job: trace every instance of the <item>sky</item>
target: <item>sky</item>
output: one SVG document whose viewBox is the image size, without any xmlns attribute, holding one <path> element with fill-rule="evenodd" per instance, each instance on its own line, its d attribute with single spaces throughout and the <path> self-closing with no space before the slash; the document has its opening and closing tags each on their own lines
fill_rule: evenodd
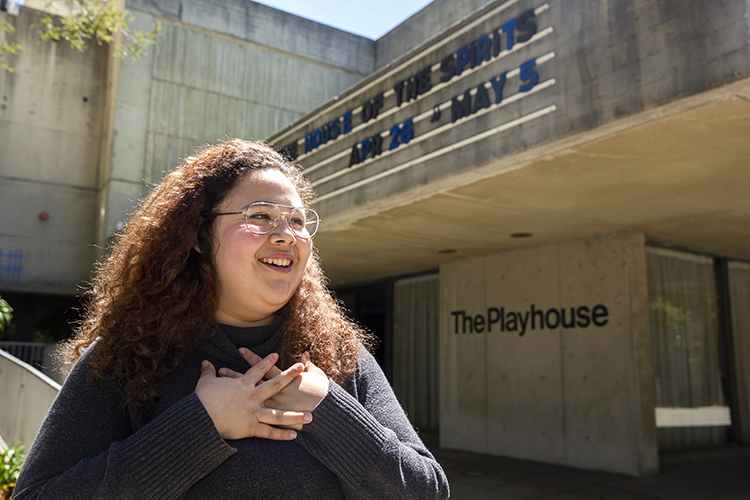
<svg viewBox="0 0 750 500">
<path fill-rule="evenodd" d="M 376 40 L 433 0 L 253 0 L 255 1 L 306 18 L 353 33 Z"/>
</svg>

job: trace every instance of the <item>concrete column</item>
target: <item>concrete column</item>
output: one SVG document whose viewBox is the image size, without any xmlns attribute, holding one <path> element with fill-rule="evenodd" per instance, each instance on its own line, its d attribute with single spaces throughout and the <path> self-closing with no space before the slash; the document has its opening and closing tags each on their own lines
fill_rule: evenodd
<svg viewBox="0 0 750 500">
<path fill-rule="evenodd" d="M 148 128 L 150 79 L 153 50 L 151 46 L 146 57 L 136 60 L 129 58 L 122 61 L 112 57 L 107 76 L 107 105 L 105 123 L 105 128 L 99 174 L 97 204 L 99 208 L 96 230 L 96 239 L 101 246 L 105 246 L 107 240 L 131 214 L 144 192 L 144 180 L 143 169 L 146 136 Z M 135 12 L 135 19 L 131 26 L 134 30 L 145 31 L 150 29 L 154 22 L 153 16 Z"/>
</svg>

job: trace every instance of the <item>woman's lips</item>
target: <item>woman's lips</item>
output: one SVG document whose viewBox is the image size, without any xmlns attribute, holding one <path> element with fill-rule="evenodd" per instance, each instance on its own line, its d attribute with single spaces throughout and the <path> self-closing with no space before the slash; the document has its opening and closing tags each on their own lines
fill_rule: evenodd
<svg viewBox="0 0 750 500">
<path fill-rule="evenodd" d="M 264 263 L 273 265 L 277 267 L 287 267 L 292 264 L 292 260 L 288 258 L 261 258 L 260 261 Z"/>
<path fill-rule="evenodd" d="M 277 256 L 272 256 L 260 258 L 259 261 L 263 264 L 268 268 L 276 272 L 280 272 L 285 273 L 291 272 L 293 268 L 294 259 L 290 256 L 283 256 L 275 255 Z"/>
</svg>

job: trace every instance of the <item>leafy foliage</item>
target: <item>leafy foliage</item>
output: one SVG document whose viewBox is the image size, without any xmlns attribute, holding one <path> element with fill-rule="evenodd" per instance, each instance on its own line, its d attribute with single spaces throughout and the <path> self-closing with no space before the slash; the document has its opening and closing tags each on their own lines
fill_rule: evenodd
<svg viewBox="0 0 750 500">
<path fill-rule="evenodd" d="M 0 498 L 8 498 L 14 487 L 24 461 L 25 456 L 22 452 L 23 444 L 12 445 L 0 453 Z"/>
<path fill-rule="evenodd" d="M 0 67 L 12 73 L 13 69 L 6 58 L 6 54 L 17 54 L 21 50 L 21 45 L 19 44 L 0 41 Z M 0 31 L 13 32 L 15 28 L 0 18 Z M 2 332 L 2 321 L 0 318 L 0 332 Z"/>
<path fill-rule="evenodd" d="M 69 42 L 70 46 L 80 52 L 84 52 L 92 40 L 99 45 L 106 43 L 112 45 L 114 56 L 120 58 L 130 57 L 138 58 L 146 56 L 145 46 L 155 43 L 161 28 L 161 23 L 157 21 L 149 32 L 131 30 L 129 26 L 135 18 L 126 10 L 119 10 L 113 1 L 105 2 L 97 0 L 65 0 L 71 12 L 68 16 L 60 18 L 58 24 L 53 16 L 47 16 L 38 21 L 42 28 L 40 34 L 41 40 L 54 41 L 65 40 Z M 122 35 L 122 42 L 117 40 L 117 34 Z"/>
<path fill-rule="evenodd" d="M 0 297 L 0 338 L 2 338 L 5 332 L 10 329 L 12 318 L 13 320 L 13 314 L 12 316 L 13 308 L 5 300 Z"/>
<path fill-rule="evenodd" d="M 60 18 L 50 15 L 44 17 L 34 25 L 40 27 L 40 39 L 47 41 L 67 41 L 71 47 L 83 53 L 93 40 L 98 45 L 108 44 L 112 46 L 114 56 L 123 59 L 129 56 L 135 59 L 146 56 L 146 47 L 155 42 L 162 28 L 161 23 L 157 21 L 148 32 L 133 30 L 129 27 L 134 19 L 129 11 L 118 8 L 113 1 L 87 0 L 63 0 L 70 14 Z M 0 41 L 0 67 L 12 72 L 13 70 L 6 58 L 7 54 L 16 54 L 23 48 L 19 44 Z M 14 32 L 14 27 L 0 18 L 0 32 Z"/>
</svg>

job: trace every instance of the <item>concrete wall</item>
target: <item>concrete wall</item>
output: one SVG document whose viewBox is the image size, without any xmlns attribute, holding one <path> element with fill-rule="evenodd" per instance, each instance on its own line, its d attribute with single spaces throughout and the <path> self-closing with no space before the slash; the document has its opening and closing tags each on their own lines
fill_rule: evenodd
<svg viewBox="0 0 750 500">
<path fill-rule="evenodd" d="M 161 0 L 157 2 L 146 0 L 128 0 L 127 7 L 131 12 L 148 14 L 166 20 L 250 42 L 278 51 L 363 75 L 373 71 L 374 57 L 374 42 L 370 39 L 331 27 L 248 0 Z"/>
<path fill-rule="evenodd" d="M 380 68 L 393 61 L 420 45 L 481 7 L 493 0 L 434 0 L 422 9 L 395 27 L 375 42 L 375 68 Z"/>
<path fill-rule="evenodd" d="M 599 237 L 508 252 L 444 265 L 440 267 L 441 315 L 440 444 L 444 447 L 636 475 L 657 473 L 658 463 L 654 415 L 653 379 L 648 318 L 644 236 L 634 233 L 617 233 Z M 576 308 L 576 324 L 571 327 L 554 327 L 557 313 L 546 313 L 551 309 L 564 309 L 569 326 L 571 307 Z M 540 310 L 549 317 L 543 328 L 539 314 L 522 321 L 525 314 Z"/>
<path fill-rule="evenodd" d="M 22 44 L 20 55 L 9 57 L 15 72 L 2 71 L 0 77 L 0 291 L 27 291 L 66 294 L 76 293 L 76 284 L 87 279 L 94 256 L 92 245 L 94 240 L 97 173 L 99 158 L 105 90 L 104 77 L 107 66 L 107 48 L 94 45 L 85 54 L 79 54 L 64 43 L 38 42 L 38 31 L 30 26 L 44 15 L 40 12 L 22 6 L 18 17 L 1 15 L 16 28 L 14 34 L 5 33 L 5 38 Z M 50 217 L 42 221 L 39 216 L 44 211 Z"/>
<path fill-rule="evenodd" d="M 145 194 L 150 183 L 155 183 L 197 147 L 229 137 L 262 139 L 361 79 L 373 69 L 374 41 L 332 28 L 249 1 L 227 0 L 209 2 L 196 0 L 153 2 L 136 0 L 127 2 L 127 7 L 136 17 L 135 27 L 146 30 L 159 19 L 165 28 L 146 60 L 124 60 L 120 71 L 114 118 L 111 156 L 103 161 L 106 165 L 102 177 L 107 179 L 101 196 L 104 218 L 100 221 L 99 236 L 103 241 L 134 208 L 135 201 Z"/>
</svg>

